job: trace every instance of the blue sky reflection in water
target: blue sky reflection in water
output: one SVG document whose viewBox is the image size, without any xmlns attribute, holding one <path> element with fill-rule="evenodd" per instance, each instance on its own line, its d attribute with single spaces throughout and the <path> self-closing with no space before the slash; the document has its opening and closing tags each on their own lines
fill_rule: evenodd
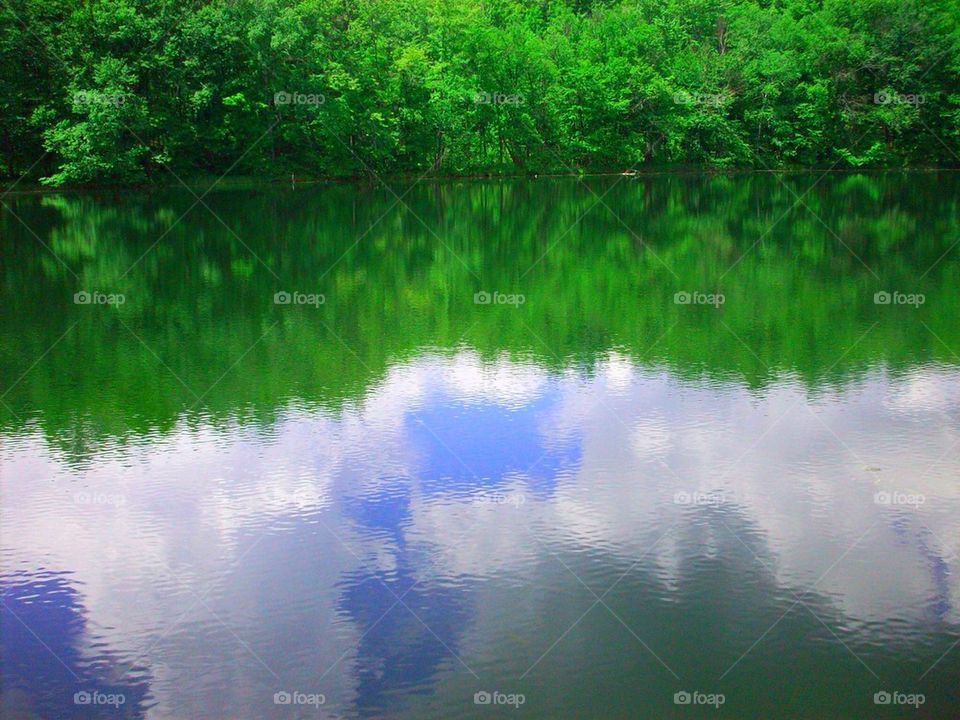
<svg viewBox="0 0 960 720">
<path fill-rule="evenodd" d="M 272 428 L 182 426 L 135 449 L 112 447 L 82 468 L 70 468 L 34 433 L 5 443 L 6 515 L 5 602 L 32 627 L 58 641 L 52 648 L 90 685 L 121 688 L 146 715 L 154 705 L 182 713 L 276 713 L 271 694 L 284 688 L 325 694 L 327 708 L 358 715 L 474 713 L 473 692 L 488 687 L 523 693 L 537 716 L 557 712 L 593 684 L 641 683 L 625 701 L 654 709 L 673 686 L 684 687 L 614 617 L 618 616 L 688 685 L 719 677 L 799 595 L 812 610 L 792 613 L 719 684 L 731 699 L 747 677 L 774 672 L 773 660 L 786 651 L 800 663 L 833 662 L 851 674 L 839 682 L 869 688 L 877 682 L 813 615 L 821 617 L 879 677 L 898 672 L 905 654 L 917 668 L 943 650 L 957 619 L 955 460 L 948 457 L 928 470 L 921 485 L 903 486 L 917 471 L 901 449 L 906 438 L 935 459 L 959 439 L 942 420 L 960 401 L 954 370 L 922 367 L 894 383 L 879 371 L 842 393 L 812 403 L 801 386 L 787 382 L 762 398 L 734 384 L 679 383 L 667 373 L 640 371 L 614 353 L 589 377 L 503 360 L 486 363 L 465 351 L 398 364 L 366 399 L 337 416 L 290 407 Z M 8 688 L 43 682 L 38 708 L 82 687 L 49 653 L 39 652 L 8 614 L 4 619 Z M 595 600 L 578 577 L 598 595 L 620 580 L 590 613 L 521 682 L 519 678 Z M 921 506 L 882 505 L 874 496 L 885 491 L 924 495 Z M 756 440 L 796 402 L 809 412 L 790 414 L 755 447 Z M 554 687 L 557 674 L 574 674 L 570 689 Z M 634 677 L 616 674 L 624 659 Z"/>
</svg>

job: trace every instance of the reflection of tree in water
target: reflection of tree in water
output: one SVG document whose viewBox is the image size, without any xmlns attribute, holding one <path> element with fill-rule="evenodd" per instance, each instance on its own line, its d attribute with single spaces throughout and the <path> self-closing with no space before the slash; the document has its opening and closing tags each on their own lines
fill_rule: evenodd
<svg viewBox="0 0 960 720">
<path fill-rule="evenodd" d="M 427 347 L 451 348 L 465 342 L 488 358 L 508 353 L 553 368 L 574 366 L 588 372 L 613 348 L 640 364 L 660 366 L 685 379 L 719 378 L 763 389 L 783 373 L 795 374 L 813 389 L 845 385 L 876 365 L 902 371 L 928 361 L 957 362 L 948 347 L 960 348 L 956 263 L 949 250 L 960 235 L 953 176 L 921 174 L 904 176 L 841 175 L 823 178 L 803 200 L 825 224 L 804 208 L 790 209 L 816 178 L 804 175 L 777 177 L 747 175 L 585 180 L 620 217 L 594 204 L 597 199 L 576 180 L 418 185 L 405 198 L 415 217 L 386 192 L 340 186 L 303 189 L 216 192 L 204 199 L 231 229 L 200 207 L 178 221 L 194 200 L 184 192 L 20 199 L 14 209 L 80 277 L 73 276 L 9 214 L 0 217 L 5 273 L 0 379 L 9 387 L 76 321 L 76 327 L 3 399 L 19 416 L 36 417 L 49 437 L 82 455 L 105 437 L 132 437 L 169 428 L 205 391 L 202 410 L 219 420 L 241 415 L 267 425 L 290 398 L 336 410 L 377 383 L 392 364 Z M 78 289 L 123 292 L 128 301 L 117 310 L 75 306 L 71 298 Z M 874 305 L 876 290 L 924 292 L 927 304 L 918 311 Z M 673 295 L 681 290 L 722 291 L 727 301 L 719 310 L 674 305 Z M 275 306 L 272 297 L 279 290 L 322 292 L 327 302 L 319 309 Z M 527 300 L 521 308 L 476 306 L 472 295 L 479 290 L 523 293 Z M 10 411 L 0 405 L 0 424 L 21 427 Z M 923 320 L 945 343 L 933 342 Z"/>
<path fill-rule="evenodd" d="M 87 635 L 81 596 L 69 583 L 68 578 L 60 574 L 38 572 L 29 577 L 6 578 L 2 584 L 3 605 L 0 638 L 4 711 L 16 717 L 18 712 L 33 713 L 41 717 L 71 718 L 114 717 L 131 718 L 144 716 L 147 709 L 146 700 L 149 689 L 147 680 L 133 680 L 128 672 L 135 671 Z M 74 704 L 74 693 L 95 691 L 106 694 L 123 694 L 125 702 L 117 707 Z M 88 651 L 95 646 L 98 654 L 91 656 Z"/>
<path fill-rule="evenodd" d="M 538 423 L 556 404 L 558 397 L 549 395 L 516 411 L 485 402 L 460 408 L 446 397 L 438 397 L 428 407 L 408 414 L 405 430 L 419 463 L 416 479 L 395 478 L 375 493 L 355 497 L 348 502 L 348 514 L 354 519 L 356 530 L 372 543 L 390 548 L 389 568 L 381 561 L 365 559 L 367 565 L 348 575 L 341 583 L 342 593 L 338 609 L 355 621 L 360 638 L 356 663 L 358 679 L 358 703 L 363 712 L 371 714 L 388 709 L 392 692 L 430 692 L 432 678 L 445 662 L 456 671 L 468 672 L 453 655 L 461 653 L 461 639 L 472 617 L 468 588 L 459 579 L 438 581 L 423 560 L 431 555 L 411 545 L 406 533 L 413 520 L 411 505 L 414 492 L 423 503 L 457 497 L 468 503 L 479 494 L 502 491 L 510 481 L 522 483 L 523 492 L 542 499 L 551 495 L 559 472 L 574 467 L 580 460 L 581 448 L 578 439 L 548 445 Z"/>
<path fill-rule="evenodd" d="M 839 597 L 829 589 L 831 579 L 842 582 L 849 563 L 856 564 L 855 552 L 832 565 L 852 544 L 860 529 L 838 541 L 830 541 L 831 551 L 817 558 L 805 556 L 811 579 L 798 582 L 782 572 L 784 559 L 771 547 L 762 526 L 751 515 L 750 508 L 731 501 L 687 510 L 693 514 L 670 530 L 676 563 L 642 562 L 606 600 L 635 633 L 659 653 L 691 684 L 709 686 L 738 661 L 724 681 L 732 718 L 750 714 L 778 718 L 785 698 L 802 691 L 810 708 L 823 707 L 827 716 L 866 717 L 863 707 L 877 690 L 873 670 L 886 682 L 927 694 L 930 717 L 940 717 L 960 699 L 957 688 L 946 689 L 935 676 L 919 677 L 950 645 L 953 628 L 944 628 L 943 617 L 930 612 L 916 615 L 913 607 L 901 607 L 881 623 L 870 621 L 870 595 L 861 595 L 855 579 Z M 928 559 L 933 555 L 922 533 L 904 533 L 893 527 L 913 556 Z M 942 588 L 936 563 L 931 561 L 928 579 L 936 597 Z M 691 608 L 696 607 L 710 618 L 710 623 L 691 625 Z M 876 562 L 889 561 L 879 544 L 873 551 Z M 666 582 L 672 586 L 670 601 L 659 591 Z M 789 648 L 790 672 L 784 673 L 784 649 Z M 848 665 L 850 672 L 836 672 L 837 662 Z M 653 705 L 645 715 L 656 716 L 662 712 Z M 704 647 L 724 650 L 705 655 Z M 648 657 L 656 673 L 662 670 Z M 946 658 L 955 667 L 959 660 Z"/>
</svg>

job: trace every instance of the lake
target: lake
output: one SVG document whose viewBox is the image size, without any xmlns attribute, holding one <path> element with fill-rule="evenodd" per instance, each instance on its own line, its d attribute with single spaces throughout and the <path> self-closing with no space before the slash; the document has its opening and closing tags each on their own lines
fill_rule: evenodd
<svg viewBox="0 0 960 720">
<path fill-rule="evenodd" d="M 5 717 L 329 718 L 947 718 L 960 713 L 960 224 L 958 175 L 947 173 L 818 174 L 560 178 L 380 185 L 315 185 L 6 196 L 0 222 L 3 265 L 0 429 L 3 713 Z"/>
</svg>

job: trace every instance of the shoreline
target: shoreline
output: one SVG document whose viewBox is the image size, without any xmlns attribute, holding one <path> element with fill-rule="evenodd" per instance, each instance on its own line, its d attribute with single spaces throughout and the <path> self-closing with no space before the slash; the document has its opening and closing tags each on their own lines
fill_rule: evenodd
<svg viewBox="0 0 960 720">
<path fill-rule="evenodd" d="M 187 180 L 155 183 L 44 186 L 34 181 L 20 189 L 21 179 L 11 178 L 0 180 L 0 197 L 15 196 L 116 192 L 150 192 L 189 187 L 207 190 L 215 184 L 219 190 L 246 189 L 271 186 L 295 188 L 301 186 L 328 184 L 380 185 L 389 180 L 414 180 L 417 184 L 428 181 L 434 183 L 519 180 L 535 180 L 553 178 L 621 177 L 633 179 L 662 176 L 774 174 L 787 175 L 819 173 L 825 174 L 848 174 L 919 173 L 960 172 L 960 167 L 885 167 L 863 168 L 825 168 L 810 167 L 763 168 L 729 168 L 695 167 L 651 169 L 631 171 L 620 171 L 520 173 L 486 173 L 419 175 L 412 173 L 397 173 L 377 175 L 298 177 L 294 175 L 287 178 L 248 176 L 225 177 L 207 176 L 193 177 Z"/>
</svg>

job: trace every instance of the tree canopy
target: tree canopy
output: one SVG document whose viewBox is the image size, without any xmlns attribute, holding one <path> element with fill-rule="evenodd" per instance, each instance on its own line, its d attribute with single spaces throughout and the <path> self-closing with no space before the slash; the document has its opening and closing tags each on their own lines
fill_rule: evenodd
<svg viewBox="0 0 960 720">
<path fill-rule="evenodd" d="M 960 163 L 960 5 L 954 0 L 358 0 L 216 0 L 192 3 L 175 0 L 9 0 L 0 6 L 0 174 L 42 178 L 49 184 L 176 182 L 172 176 L 234 175 L 348 177 L 377 173 L 456 174 L 618 171 L 677 165 L 730 167 L 955 165 Z"/>
</svg>

